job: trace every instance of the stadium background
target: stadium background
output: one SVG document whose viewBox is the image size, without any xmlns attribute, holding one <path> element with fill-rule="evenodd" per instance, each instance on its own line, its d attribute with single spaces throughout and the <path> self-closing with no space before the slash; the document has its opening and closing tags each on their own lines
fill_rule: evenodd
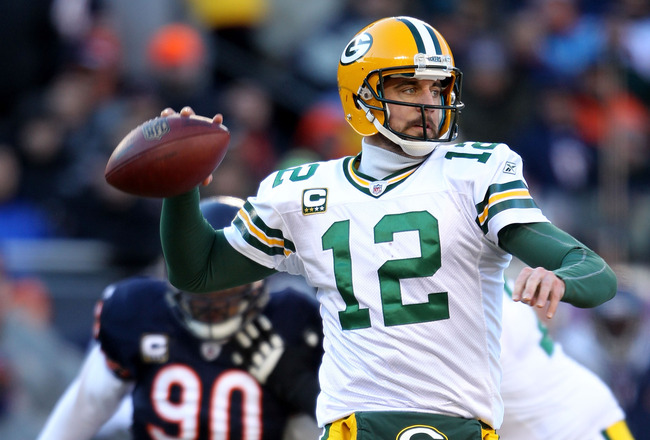
<svg viewBox="0 0 650 440">
<path fill-rule="evenodd" d="M 103 166 L 116 144 L 131 128 L 168 107 L 190 105 L 201 115 L 222 112 L 233 136 L 228 156 L 203 194 L 250 195 L 267 173 L 299 163 L 357 153 L 360 140 L 343 120 L 336 89 L 336 68 L 340 51 L 360 27 L 383 16 L 407 14 L 427 20 L 445 36 L 464 75 L 460 140 L 505 142 L 522 155 L 531 192 L 551 220 L 602 254 L 618 273 L 620 293 L 614 301 L 594 310 L 562 309 L 550 329 L 567 351 L 594 370 L 611 386 L 628 413 L 638 438 L 650 438 L 650 429 L 643 426 L 650 412 L 650 361 L 649 319 L 650 282 L 650 3 L 646 0 L 458 0 L 241 0 L 230 2 L 203 0 L 0 0 L 0 189 L 0 433 L 2 438 L 33 439 L 59 394 L 75 374 L 91 336 L 93 305 L 105 285 L 127 275 L 153 270 L 160 252 L 158 233 L 159 200 L 133 198 L 109 188 L 103 180 Z"/>
</svg>

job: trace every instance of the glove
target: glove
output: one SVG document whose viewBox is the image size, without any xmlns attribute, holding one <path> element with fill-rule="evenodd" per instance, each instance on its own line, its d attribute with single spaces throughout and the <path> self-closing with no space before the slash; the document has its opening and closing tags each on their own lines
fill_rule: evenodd
<svg viewBox="0 0 650 440">
<path fill-rule="evenodd" d="M 266 384 L 268 377 L 274 370 L 285 351 L 285 347 L 283 339 L 273 331 L 271 323 L 266 316 L 260 315 L 253 321 L 248 324 L 236 334 L 234 339 L 237 345 L 237 350 L 232 354 L 232 359 L 235 365 L 245 369 L 262 385 Z"/>
<path fill-rule="evenodd" d="M 320 390 L 317 371 L 319 362 L 314 366 L 314 359 L 320 360 L 322 353 L 321 337 L 317 330 L 306 330 L 302 337 L 302 344 L 287 346 L 279 335 L 273 331 L 271 323 L 267 317 L 261 315 L 236 334 L 234 340 L 236 347 L 232 356 L 234 364 L 248 371 L 261 384 L 269 388 L 273 394 L 282 400 L 293 410 L 314 416 L 317 397 Z"/>
</svg>

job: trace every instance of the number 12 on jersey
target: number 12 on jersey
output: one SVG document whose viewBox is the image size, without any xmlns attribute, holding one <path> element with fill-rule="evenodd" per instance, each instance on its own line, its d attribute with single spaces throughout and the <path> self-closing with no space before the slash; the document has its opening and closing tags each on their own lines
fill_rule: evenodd
<svg viewBox="0 0 650 440">
<path fill-rule="evenodd" d="M 385 326 L 392 326 L 449 319 L 448 292 L 429 293 L 427 302 L 403 305 L 400 284 L 400 279 L 432 276 L 441 266 L 441 254 L 438 223 L 437 219 L 427 211 L 412 212 L 384 215 L 374 227 L 374 244 L 385 243 L 394 241 L 394 234 L 399 232 L 416 231 L 419 235 L 420 257 L 413 258 L 393 259 L 384 262 L 377 271 L 384 322 Z M 339 318 L 343 330 L 349 330 L 367 328 L 371 326 L 369 309 L 361 307 L 354 293 L 352 272 L 353 268 L 350 249 L 350 221 L 346 220 L 333 223 L 322 237 L 323 250 L 332 250 L 333 263 L 336 286 L 346 305 L 345 310 L 339 312 Z"/>
</svg>

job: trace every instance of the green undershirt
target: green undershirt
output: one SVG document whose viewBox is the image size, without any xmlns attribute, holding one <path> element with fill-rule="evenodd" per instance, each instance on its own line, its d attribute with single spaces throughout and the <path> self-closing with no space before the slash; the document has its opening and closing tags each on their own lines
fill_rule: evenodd
<svg viewBox="0 0 650 440">
<path fill-rule="evenodd" d="M 199 190 L 195 190 L 173 198 L 164 199 L 160 223 L 161 240 L 170 282 L 179 289 L 200 292 L 214 291 L 262 279 L 277 271 L 261 265 L 242 255 L 229 244 L 221 230 L 215 231 L 204 219 L 199 208 Z M 562 300 L 578 307 L 594 307 L 612 298 L 616 291 L 616 278 L 613 271 L 602 258 L 567 233 L 549 223 L 513 224 L 499 232 L 499 246 L 531 267 L 544 267 L 552 271 L 566 283 L 566 291 Z"/>
</svg>

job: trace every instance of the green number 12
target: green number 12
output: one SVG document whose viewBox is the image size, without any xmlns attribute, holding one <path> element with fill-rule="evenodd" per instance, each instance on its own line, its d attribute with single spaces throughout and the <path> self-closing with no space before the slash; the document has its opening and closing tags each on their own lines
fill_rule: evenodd
<svg viewBox="0 0 650 440">
<path fill-rule="evenodd" d="M 418 231 L 421 256 L 415 258 L 393 259 L 384 262 L 377 271 L 379 280 L 383 316 L 385 326 L 391 326 L 449 319 L 448 292 L 429 293 L 427 302 L 414 304 L 403 304 L 401 294 L 400 279 L 432 276 L 441 266 L 441 257 L 438 222 L 428 211 L 418 211 L 384 216 L 374 227 L 374 243 L 385 243 L 394 241 L 394 234 L 399 232 Z M 350 249 L 350 221 L 344 220 L 333 224 L 322 237 L 323 250 L 332 250 L 336 286 L 346 305 L 345 310 L 339 312 L 341 327 L 345 330 L 366 328 L 371 326 L 369 310 L 361 307 L 355 295 L 352 280 L 352 263 Z"/>
</svg>

